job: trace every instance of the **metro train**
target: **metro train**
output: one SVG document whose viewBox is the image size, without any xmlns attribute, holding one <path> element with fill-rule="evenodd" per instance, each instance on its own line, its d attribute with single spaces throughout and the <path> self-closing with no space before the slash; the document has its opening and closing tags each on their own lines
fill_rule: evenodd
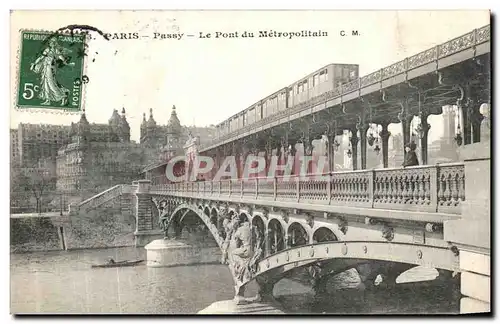
<svg viewBox="0 0 500 324">
<path fill-rule="evenodd" d="M 358 79 L 359 75 L 359 65 L 353 64 L 330 64 L 308 75 L 287 87 L 283 88 L 261 100 L 226 120 L 216 125 L 217 133 L 217 139 L 273 115 L 284 110 L 292 108 L 297 105 L 308 100 L 338 87 L 345 83 Z"/>
</svg>

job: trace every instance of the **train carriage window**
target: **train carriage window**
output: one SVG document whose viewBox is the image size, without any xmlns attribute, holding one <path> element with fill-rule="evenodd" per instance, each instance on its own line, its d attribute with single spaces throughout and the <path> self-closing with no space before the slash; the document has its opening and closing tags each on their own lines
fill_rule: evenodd
<svg viewBox="0 0 500 324">
<path fill-rule="evenodd" d="M 324 82 L 328 80 L 327 74 L 327 70 L 324 70 L 320 72 L 319 77 L 319 81 L 320 83 Z"/>
<path fill-rule="evenodd" d="M 311 77 L 308 82 L 309 84 L 309 89 L 312 89 L 314 86 L 313 78 Z"/>
<path fill-rule="evenodd" d="M 306 80 L 303 81 L 298 83 L 298 93 L 306 92 L 307 88 L 308 81 Z"/>
<path fill-rule="evenodd" d="M 315 86 L 319 84 L 319 74 L 315 74 L 313 78 L 313 86 Z"/>
<path fill-rule="evenodd" d="M 289 89 L 288 95 L 290 97 L 288 98 L 293 97 L 293 88 Z"/>
</svg>

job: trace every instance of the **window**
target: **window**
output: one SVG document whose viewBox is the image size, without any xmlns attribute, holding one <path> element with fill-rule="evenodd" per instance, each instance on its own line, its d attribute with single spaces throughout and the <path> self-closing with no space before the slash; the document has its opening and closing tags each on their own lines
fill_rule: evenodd
<svg viewBox="0 0 500 324">
<path fill-rule="evenodd" d="M 315 86 L 319 84 L 319 74 L 315 74 L 313 77 L 313 86 Z"/>
<path fill-rule="evenodd" d="M 296 93 L 301 93 L 305 91 L 306 91 L 307 87 L 307 80 L 305 80 L 298 83 L 298 92 Z"/>
<path fill-rule="evenodd" d="M 327 81 L 327 70 L 324 70 L 320 72 L 319 77 L 319 82 L 321 83 Z"/>
</svg>

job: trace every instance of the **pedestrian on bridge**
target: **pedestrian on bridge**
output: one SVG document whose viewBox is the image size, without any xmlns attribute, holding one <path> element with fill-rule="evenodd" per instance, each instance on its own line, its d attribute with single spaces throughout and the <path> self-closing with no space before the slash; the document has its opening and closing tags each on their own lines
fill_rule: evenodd
<svg viewBox="0 0 500 324">
<path fill-rule="evenodd" d="M 405 160 L 403 164 L 403 167 L 411 166 L 415 166 L 419 165 L 418 159 L 417 155 L 415 151 L 416 150 L 416 146 L 415 142 L 412 141 L 406 145 L 405 146 Z"/>
</svg>

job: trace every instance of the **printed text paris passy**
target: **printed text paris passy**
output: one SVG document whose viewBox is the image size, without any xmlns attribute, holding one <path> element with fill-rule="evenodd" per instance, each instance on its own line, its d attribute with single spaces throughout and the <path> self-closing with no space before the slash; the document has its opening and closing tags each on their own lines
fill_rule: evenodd
<svg viewBox="0 0 500 324">
<path fill-rule="evenodd" d="M 122 40 L 141 39 L 170 40 L 180 40 L 186 38 L 213 39 L 242 38 L 282 38 L 287 39 L 313 37 L 328 37 L 328 32 L 320 30 L 313 31 L 309 30 L 288 31 L 262 30 L 257 32 L 249 31 L 245 31 L 223 32 L 219 31 L 213 32 L 198 32 L 198 34 L 191 34 L 179 32 L 177 33 L 168 33 L 154 32 L 151 34 L 142 35 L 137 32 L 119 33 L 109 33 L 105 34 L 108 39 L 114 40 L 118 39 Z"/>
</svg>

